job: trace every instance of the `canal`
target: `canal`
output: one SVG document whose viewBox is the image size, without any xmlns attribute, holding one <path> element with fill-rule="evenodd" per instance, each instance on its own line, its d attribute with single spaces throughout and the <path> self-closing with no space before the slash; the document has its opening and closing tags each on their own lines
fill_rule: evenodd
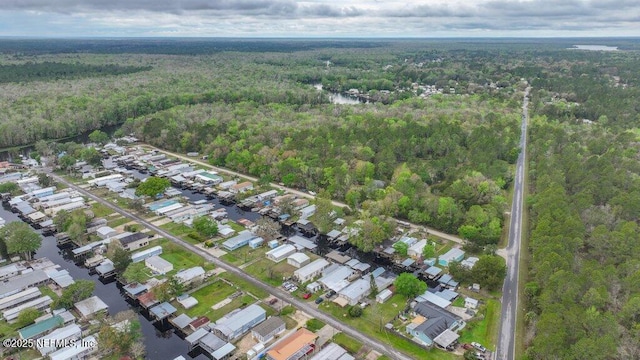
<svg viewBox="0 0 640 360">
<path fill-rule="evenodd" d="M 36 252 L 35 258 L 47 258 L 62 268 L 67 270 L 72 277 L 77 280 L 82 279 L 93 281 L 96 285 L 94 294 L 102 299 L 109 307 L 109 314 L 114 315 L 119 312 L 131 309 L 137 313 L 141 324 L 141 329 L 144 337 L 143 341 L 147 352 L 146 359 L 173 359 L 181 355 L 187 358 L 194 358 L 198 360 L 209 358 L 197 352 L 188 353 L 188 344 L 176 334 L 170 326 L 163 326 L 159 323 L 151 322 L 143 313 L 141 308 L 130 303 L 115 281 L 104 282 L 95 274 L 90 274 L 88 269 L 74 263 L 73 256 L 69 254 L 69 250 L 63 250 L 57 247 L 54 236 L 43 236 L 42 247 Z M 255 222 L 261 216 L 256 213 L 243 211 L 234 205 L 226 206 L 219 203 L 218 198 L 206 200 L 217 208 L 225 207 L 231 220 L 238 220 L 244 218 Z M 0 216 L 8 222 L 17 221 L 22 221 L 17 215 L 4 207 L 0 207 Z M 205 195 L 187 190 L 181 190 L 183 196 L 192 201 L 207 199 Z M 135 172 L 134 177 L 143 178 L 148 175 Z M 35 230 L 40 234 L 40 230 Z"/>
</svg>

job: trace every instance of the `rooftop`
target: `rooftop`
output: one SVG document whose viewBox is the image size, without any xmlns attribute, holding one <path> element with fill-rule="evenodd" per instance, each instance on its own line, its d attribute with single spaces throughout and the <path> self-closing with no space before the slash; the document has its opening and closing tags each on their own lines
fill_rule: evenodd
<svg viewBox="0 0 640 360">
<path fill-rule="evenodd" d="M 286 338 L 273 347 L 267 354 L 271 358 L 275 360 L 287 360 L 297 353 L 300 352 L 306 353 L 306 349 L 310 344 L 314 344 L 318 336 L 305 328 L 301 328 L 295 333 Z"/>
<path fill-rule="evenodd" d="M 34 338 L 58 327 L 63 325 L 64 321 L 61 316 L 56 315 L 50 318 L 36 323 L 23 328 L 18 331 L 21 339 L 27 339 Z"/>
<path fill-rule="evenodd" d="M 344 348 L 335 343 L 329 343 L 320 351 L 311 358 L 311 360 L 354 360 L 355 358 L 349 354 Z"/>
<path fill-rule="evenodd" d="M 100 298 L 96 296 L 91 297 L 76 303 L 74 306 L 80 313 L 84 317 L 89 316 L 99 311 L 108 309 L 107 304 L 103 302 Z"/>
<path fill-rule="evenodd" d="M 260 324 L 254 327 L 252 331 L 262 336 L 266 336 L 270 334 L 275 330 L 285 324 L 283 320 L 276 316 L 271 316 Z"/>
<path fill-rule="evenodd" d="M 164 302 L 154 307 L 149 310 L 157 319 L 163 319 L 175 313 L 177 310 L 174 306 L 167 302 Z"/>
</svg>

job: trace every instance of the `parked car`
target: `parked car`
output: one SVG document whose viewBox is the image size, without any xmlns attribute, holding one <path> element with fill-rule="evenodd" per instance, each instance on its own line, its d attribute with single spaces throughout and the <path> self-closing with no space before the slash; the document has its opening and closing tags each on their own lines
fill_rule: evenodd
<svg viewBox="0 0 640 360">
<path fill-rule="evenodd" d="M 463 349 L 468 350 L 474 349 L 473 348 L 473 346 L 471 344 L 465 343 L 463 344 L 462 345 Z"/>
<path fill-rule="evenodd" d="M 471 345 L 476 349 L 484 353 L 485 352 L 488 350 L 483 346 L 480 344 L 476 342 L 472 342 Z"/>
<path fill-rule="evenodd" d="M 323 302 L 324 300 L 324 298 L 320 297 L 316 299 L 315 302 L 317 304 L 319 304 Z"/>
<path fill-rule="evenodd" d="M 297 286 L 293 286 L 288 289 L 289 292 L 293 292 L 299 289 L 298 288 Z"/>
<path fill-rule="evenodd" d="M 311 293 L 304 293 L 302 297 L 304 298 L 302 299 L 309 299 L 311 297 Z"/>
<path fill-rule="evenodd" d="M 271 305 L 274 305 L 278 300 L 277 298 L 273 298 L 267 302 Z"/>
<path fill-rule="evenodd" d="M 329 298 L 337 294 L 336 293 L 334 290 L 332 290 L 328 293 L 327 297 Z"/>
</svg>

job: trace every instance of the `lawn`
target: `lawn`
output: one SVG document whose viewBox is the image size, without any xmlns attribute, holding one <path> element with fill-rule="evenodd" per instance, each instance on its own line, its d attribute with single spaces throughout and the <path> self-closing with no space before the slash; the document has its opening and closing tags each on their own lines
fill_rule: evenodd
<svg viewBox="0 0 640 360">
<path fill-rule="evenodd" d="M 478 342 L 488 348 L 493 344 L 496 344 L 497 327 L 499 326 L 500 307 L 500 303 L 498 300 L 490 299 L 486 301 L 486 305 L 482 306 L 478 315 L 484 315 L 483 319 L 479 321 L 469 321 L 464 329 L 461 331 L 459 341 L 461 343 Z"/>
<path fill-rule="evenodd" d="M 39 288 L 42 293 L 42 295 L 47 295 L 51 297 L 51 299 L 55 300 L 58 299 L 59 296 L 51 289 L 47 286 L 41 286 Z"/>
<path fill-rule="evenodd" d="M 246 267 L 244 271 L 258 279 L 275 287 L 281 286 L 283 281 L 283 277 L 291 277 L 296 268 L 284 261 L 279 262 L 281 263 L 275 263 L 265 257 L 259 260 L 251 265 Z"/>
<path fill-rule="evenodd" d="M 160 257 L 170 262 L 174 265 L 174 271 L 190 268 L 197 266 L 203 266 L 205 269 L 209 267 L 213 269 L 213 264 L 208 263 L 200 256 L 184 248 L 165 239 L 162 239 L 157 243 L 163 247 L 163 252 Z"/>
<path fill-rule="evenodd" d="M 356 354 L 359 352 L 363 345 L 359 342 L 353 338 L 343 333 L 339 333 L 334 335 L 332 341 L 339 345 L 345 349 L 351 354 Z"/>
<path fill-rule="evenodd" d="M 218 276 L 229 281 L 245 291 L 249 292 L 257 297 L 261 299 L 267 298 L 269 295 L 269 293 L 262 289 L 257 287 L 234 274 L 228 272 L 224 272 Z"/>
<path fill-rule="evenodd" d="M 318 308 L 332 315 L 337 319 L 378 340 L 382 343 L 387 344 L 409 355 L 414 358 L 424 359 L 445 360 L 457 359 L 456 355 L 440 350 L 426 350 L 409 339 L 399 336 L 392 332 L 388 332 L 384 327 L 385 324 L 392 321 L 396 314 L 404 308 L 405 304 L 405 298 L 401 295 L 397 294 L 383 304 L 375 302 L 370 306 L 364 309 L 363 315 L 358 318 L 351 318 L 346 315 L 348 307 L 342 308 L 332 302 L 326 301 Z"/>
<path fill-rule="evenodd" d="M 269 248 L 263 247 L 259 247 L 253 250 L 250 246 L 245 246 L 239 249 L 229 252 L 221 257 L 222 260 L 231 264 L 238 266 L 259 258 L 264 257 L 264 255 Z"/>
<path fill-rule="evenodd" d="M 309 320 L 306 323 L 306 328 L 311 331 L 314 332 L 316 332 L 325 326 L 325 323 L 317 319 L 314 318 Z"/>
<path fill-rule="evenodd" d="M 97 217 L 106 217 L 111 214 L 115 212 L 114 211 L 101 203 L 97 203 L 92 204 L 92 210 L 96 218 Z"/>
<path fill-rule="evenodd" d="M 108 226 L 115 228 L 119 226 L 127 223 L 131 221 L 132 220 L 126 217 L 118 217 L 114 219 L 109 221 L 108 222 Z"/>
<path fill-rule="evenodd" d="M 192 293 L 191 296 L 197 299 L 199 303 L 192 308 L 186 311 L 188 315 L 193 316 L 209 315 L 209 313 L 214 311 L 210 308 L 223 300 L 238 290 L 222 281 L 217 281 Z M 177 308 L 182 308 L 179 304 Z"/>
</svg>

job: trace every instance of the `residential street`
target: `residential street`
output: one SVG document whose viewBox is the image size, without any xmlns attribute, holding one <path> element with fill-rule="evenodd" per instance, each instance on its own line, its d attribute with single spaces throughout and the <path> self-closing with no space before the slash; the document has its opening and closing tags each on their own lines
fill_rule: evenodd
<svg viewBox="0 0 640 360">
<path fill-rule="evenodd" d="M 509 231 L 508 244 L 506 249 L 507 259 L 507 276 L 503 287 L 501 320 L 499 336 L 496 352 L 498 360 L 515 360 L 516 324 L 518 312 L 518 285 L 520 253 L 523 220 L 522 213 L 524 197 L 525 172 L 527 136 L 528 109 L 530 86 L 525 91 L 523 106 L 520 144 L 521 152 L 517 160 L 515 181 Z"/>
<path fill-rule="evenodd" d="M 160 228 L 152 224 L 141 217 L 131 213 L 83 189 L 61 177 L 49 172 L 49 175 L 59 182 L 79 192 L 83 195 L 92 200 L 99 202 L 122 215 L 133 219 L 153 231 L 177 244 L 182 246 L 191 251 L 198 254 L 208 261 L 225 270 L 235 274 L 241 277 L 254 285 L 283 300 L 290 303 L 295 307 L 328 324 L 363 343 L 366 346 L 390 357 L 393 359 L 404 360 L 410 360 L 411 358 L 391 348 L 345 324 L 341 323 L 330 316 L 314 308 L 309 304 L 294 297 L 278 288 L 274 288 L 252 277 L 236 267 L 228 264 L 212 256 L 203 250 L 172 235 Z"/>
</svg>

